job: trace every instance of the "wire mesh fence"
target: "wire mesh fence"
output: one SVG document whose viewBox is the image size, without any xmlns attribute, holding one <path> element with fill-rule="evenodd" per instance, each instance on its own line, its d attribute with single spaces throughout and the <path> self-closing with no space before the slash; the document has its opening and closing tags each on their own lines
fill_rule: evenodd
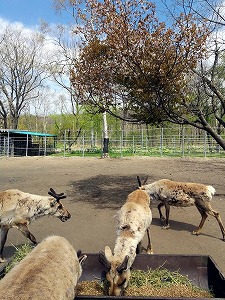
<svg viewBox="0 0 225 300">
<path fill-rule="evenodd" d="M 212 156 L 225 157 L 225 152 L 216 142 L 213 138 L 203 131 L 182 127 L 183 128 L 152 128 L 147 130 L 143 129 L 132 131 L 121 130 L 113 131 L 109 131 L 109 155 L 114 157 L 119 156 L 121 157 L 134 155 L 149 156 L 191 156 L 208 157 Z M 65 134 L 64 138 L 58 141 L 58 147 L 57 152 L 65 156 L 73 154 L 82 156 L 101 155 L 103 142 L 103 138 L 102 134 L 97 133 L 91 132 L 82 132 L 80 136 L 68 139 L 67 139 Z"/>
<path fill-rule="evenodd" d="M 225 157 L 225 151 L 217 144 L 215 140 L 204 131 L 183 127 L 177 127 L 175 128 L 154 128 L 134 130 L 111 130 L 108 132 L 109 138 L 109 156 L 114 157 L 135 156 L 177 156 L 182 157 L 186 156 L 211 157 Z M 84 131 L 67 136 L 67 130 L 62 138 L 50 138 L 46 137 L 42 140 L 32 137 L 21 139 L 18 137 L 11 138 L 7 136 L 0 136 L 0 156 L 30 156 L 49 155 L 68 156 L 75 155 L 84 157 L 87 156 L 101 156 L 103 145 L 103 134 L 93 130 L 89 131 Z M 225 134 L 220 136 L 225 139 Z"/>
</svg>

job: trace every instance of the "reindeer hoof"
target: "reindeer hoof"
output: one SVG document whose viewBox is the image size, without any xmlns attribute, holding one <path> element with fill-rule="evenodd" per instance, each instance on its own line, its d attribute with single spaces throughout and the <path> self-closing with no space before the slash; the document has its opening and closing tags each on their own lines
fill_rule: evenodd
<svg viewBox="0 0 225 300">
<path fill-rule="evenodd" d="M 163 229 L 169 229 L 170 226 L 168 225 L 166 225 L 161 228 Z"/>
<path fill-rule="evenodd" d="M 197 235 L 198 237 L 199 233 L 198 231 L 193 231 L 192 233 L 193 235 Z"/>
<path fill-rule="evenodd" d="M 153 250 L 151 249 L 149 249 L 145 252 L 147 252 L 147 254 L 153 254 Z"/>
<path fill-rule="evenodd" d="M 0 263 L 4 263 L 5 261 L 5 259 L 4 258 L 0 258 Z"/>
</svg>

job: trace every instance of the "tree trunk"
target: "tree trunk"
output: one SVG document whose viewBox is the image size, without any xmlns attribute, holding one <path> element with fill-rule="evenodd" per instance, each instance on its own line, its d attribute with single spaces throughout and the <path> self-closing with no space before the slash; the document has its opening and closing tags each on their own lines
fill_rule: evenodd
<svg viewBox="0 0 225 300">
<path fill-rule="evenodd" d="M 11 116 L 11 129 L 17 129 L 18 128 L 18 124 L 19 116 Z"/>
<path fill-rule="evenodd" d="M 103 147 L 102 158 L 107 158 L 109 157 L 108 150 L 109 140 L 108 133 L 108 129 L 107 120 L 106 111 L 104 111 L 103 114 Z"/>
</svg>

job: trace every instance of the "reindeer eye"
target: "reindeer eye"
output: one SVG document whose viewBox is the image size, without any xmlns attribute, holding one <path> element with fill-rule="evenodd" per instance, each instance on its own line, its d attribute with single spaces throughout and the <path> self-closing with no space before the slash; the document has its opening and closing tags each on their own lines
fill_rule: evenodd
<svg viewBox="0 0 225 300">
<path fill-rule="evenodd" d="M 62 209 L 63 207 L 61 203 L 58 207 L 58 209 Z"/>
</svg>

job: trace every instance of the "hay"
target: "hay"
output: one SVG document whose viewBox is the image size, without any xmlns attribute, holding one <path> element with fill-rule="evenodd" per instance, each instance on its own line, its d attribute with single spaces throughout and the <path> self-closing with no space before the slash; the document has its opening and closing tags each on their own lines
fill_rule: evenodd
<svg viewBox="0 0 225 300">
<path fill-rule="evenodd" d="M 125 291 L 124 296 L 143 296 L 150 297 L 148 296 L 161 297 L 178 297 L 201 298 L 212 298 L 214 297 L 213 293 L 193 285 L 193 283 L 189 280 L 188 276 L 181 275 L 178 271 L 175 272 L 171 272 L 163 268 L 159 268 L 154 270 L 149 269 L 148 271 L 136 270 L 132 270 L 129 285 Z M 96 296 L 103 296 L 107 295 L 108 283 L 105 279 L 103 282 L 96 280 L 93 281 L 85 281 L 78 283 L 77 288 L 77 295 Z"/>
</svg>

